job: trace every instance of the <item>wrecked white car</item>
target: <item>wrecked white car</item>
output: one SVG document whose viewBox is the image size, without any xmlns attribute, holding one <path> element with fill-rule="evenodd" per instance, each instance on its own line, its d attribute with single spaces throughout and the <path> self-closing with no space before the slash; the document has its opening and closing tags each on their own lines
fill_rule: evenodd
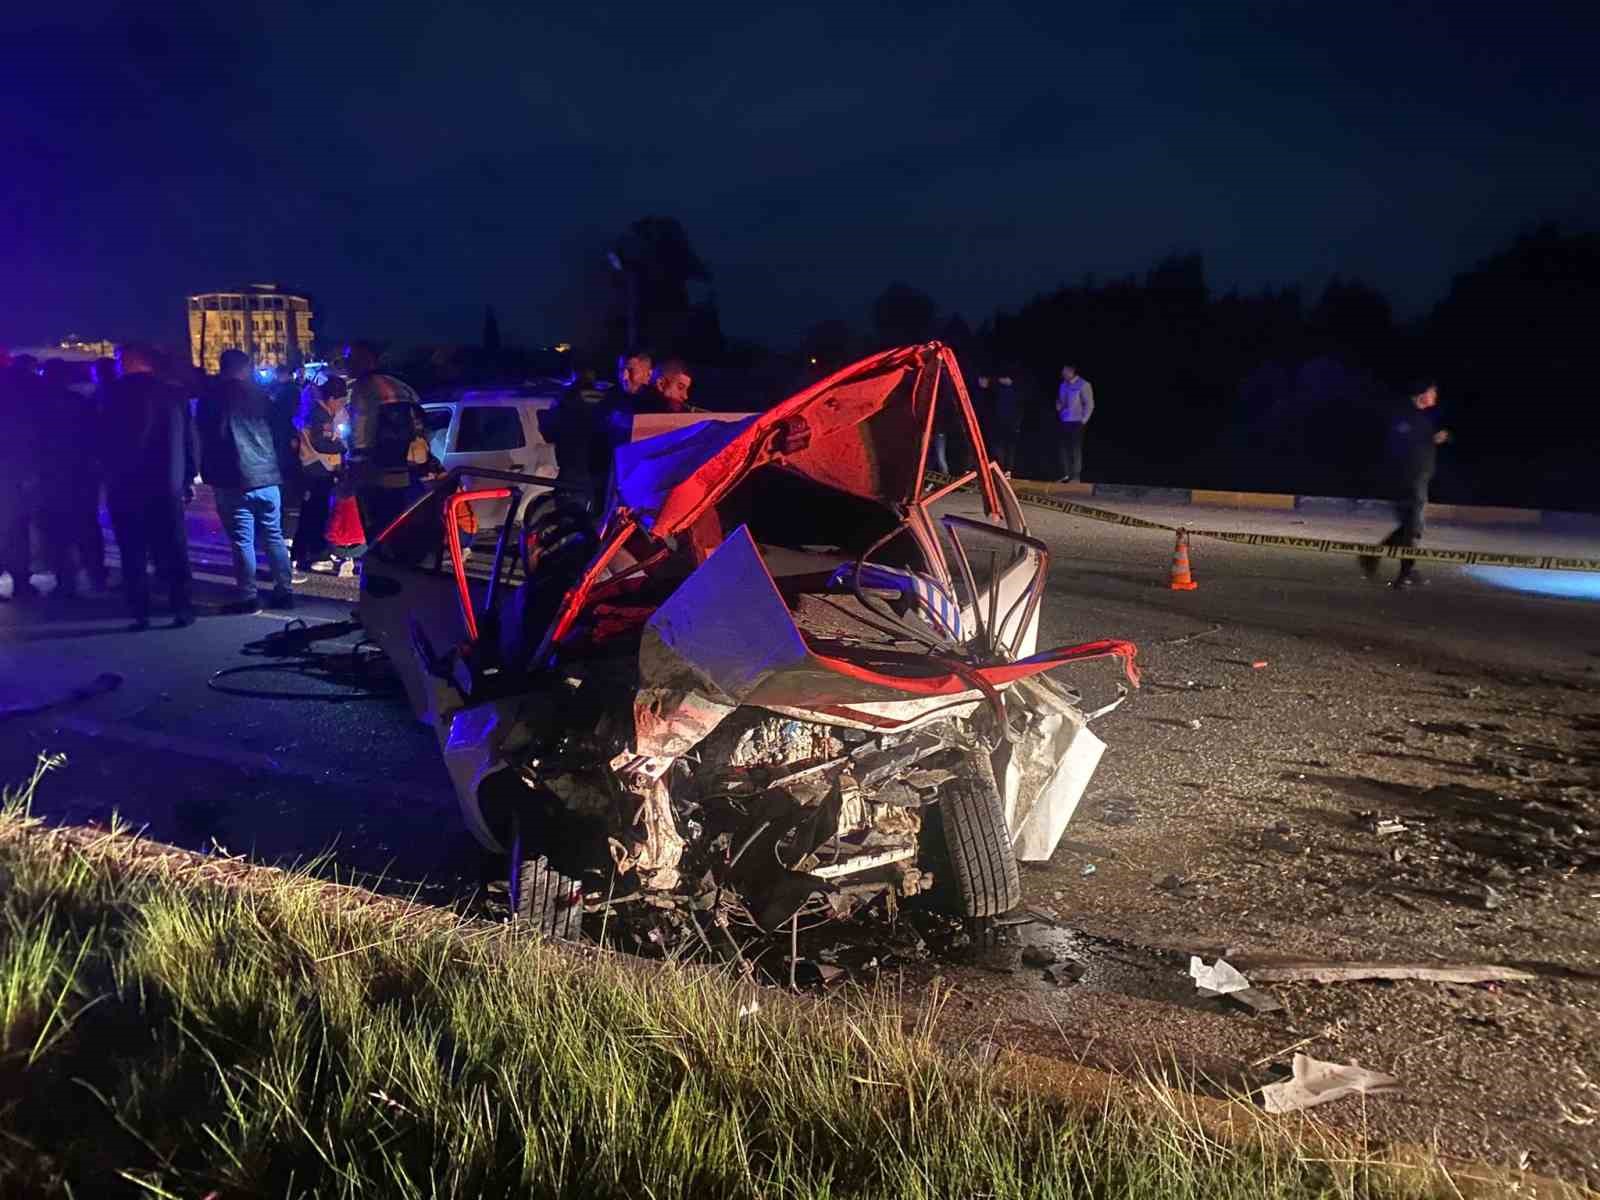
<svg viewBox="0 0 1600 1200">
<path fill-rule="evenodd" d="M 1133 645 L 1113 640 L 1042 650 L 1036 644 L 1048 551 L 1030 535 L 1006 478 L 989 459 L 953 353 L 936 343 L 881 353 L 838 372 L 766 412 L 737 421 L 699 422 L 617 447 L 610 502 L 600 523 L 557 491 L 528 506 L 524 525 L 502 528 L 490 578 L 468 578 L 454 537 L 464 505 L 508 497 L 536 483 L 507 472 L 502 486 L 466 492 L 446 483 L 388 531 L 363 565 L 361 620 L 398 666 L 418 715 L 436 728 L 468 828 L 485 849 L 506 858 L 513 909 L 551 933 L 574 935 L 588 916 L 659 945 L 715 939 L 732 928 L 778 932 L 925 893 L 981 929 L 1021 904 L 1018 861 L 1049 858 L 1103 750 L 1070 691 L 1047 673 L 1068 664 L 1111 655 L 1136 685 Z M 968 436 L 978 469 L 954 480 L 930 480 L 925 463 L 939 405 Z M 966 486 L 982 501 L 983 520 L 939 513 L 940 501 Z"/>
</svg>

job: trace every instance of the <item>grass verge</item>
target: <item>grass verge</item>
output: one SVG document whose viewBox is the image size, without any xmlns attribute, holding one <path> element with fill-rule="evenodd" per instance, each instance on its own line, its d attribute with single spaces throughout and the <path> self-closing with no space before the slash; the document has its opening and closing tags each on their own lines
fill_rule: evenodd
<svg viewBox="0 0 1600 1200">
<path fill-rule="evenodd" d="M 1460 1196 L 1457 1185 L 1436 1166 L 1409 1167 L 1293 1141 L 1243 1108 L 1222 1123 L 1151 1085 L 1089 1102 L 1030 1080 L 1004 1057 L 988 1067 L 943 1053 L 890 1002 L 822 1006 L 765 994 L 751 1015 L 749 986 L 719 975 L 566 948 L 288 873 L 189 855 L 117 832 L 49 828 L 27 816 L 26 803 L 43 770 L 0 814 L 0 1193 L 5 1196 L 656 1197 L 1111 1197 L 1192 1198 Z"/>
</svg>

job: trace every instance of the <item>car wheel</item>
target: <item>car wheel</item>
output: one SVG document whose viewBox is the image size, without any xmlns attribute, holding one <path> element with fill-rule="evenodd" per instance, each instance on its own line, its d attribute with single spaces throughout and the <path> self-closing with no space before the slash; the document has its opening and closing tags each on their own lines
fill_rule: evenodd
<svg viewBox="0 0 1600 1200">
<path fill-rule="evenodd" d="M 1022 899 L 1019 868 L 1006 825 L 1002 800 L 988 755 L 977 752 L 964 755 L 955 771 L 956 777 L 945 785 L 940 796 L 943 835 L 960 900 L 962 915 L 983 924 L 1020 906 Z"/>
<path fill-rule="evenodd" d="M 546 857 L 524 842 L 524 817 L 519 813 L 514 815 L 509 862 L 508 896 L 513 920 L 530 926 L 541 936 L 577 941 L 582 935 L 583 895 L 580 882 L 553 869 Z"/>
</svg>

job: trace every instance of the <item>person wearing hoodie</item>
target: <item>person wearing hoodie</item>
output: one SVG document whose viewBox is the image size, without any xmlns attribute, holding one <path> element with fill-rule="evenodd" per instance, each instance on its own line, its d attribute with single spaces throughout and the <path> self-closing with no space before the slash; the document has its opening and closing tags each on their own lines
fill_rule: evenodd
<svg viewBox="0 0 1600 1200">
<path fill-rule="evenodd" d="M 218 514 L 231 542 L 237 590 L 236 599 L 223 607 L 224 613 L 243 614 L 261 610 L 256 577 L 256 543 L 258 534 L 266 554 L 274 586 L 267 605 L 277 609 L 293 608 L 293 571 L 282 528 L 281 479 L 268 394 L 252 379 L 250 358 L 241 351 L 229 349 L 221 355 L 219 376 L 200 398 L 196 413 L 200 437 L 202 477 L 215 491 Z"/>
<path fill-rule="evenodd" d="M 1062 368 L 1055 408 L 1059 423 L 1061 482 L 1081 481 L 1084 436 L 1095 407 L 1094 393 L 1091 383 L 1079 374 L 1075 366 L 1067 365 Z"/>
</svg>

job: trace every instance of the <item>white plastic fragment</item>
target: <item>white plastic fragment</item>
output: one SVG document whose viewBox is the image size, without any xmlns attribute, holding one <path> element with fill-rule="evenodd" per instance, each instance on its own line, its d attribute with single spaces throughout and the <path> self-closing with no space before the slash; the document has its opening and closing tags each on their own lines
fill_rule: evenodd
<svg viewBox="0 0 1600 1200">
<path fill-rule="evenodd" d="M 1222 958 L 1218 958 L 1214 965 L 1207 966 L 1200 956 L 1191 956 L 1190 973 L 1196 984 L 1197 990 L 1207 994 L 1219 996 L 1248 989 L 1251 985 L 1248 979 Z"/>
<path fill-rule="evenodd" d="M 1353 1094 L 1379 1093 L 1398 1089 L 1399 1081 L 1396 1077 L 1348 1064 L 1340 1064 L 1314 1059 L 1298 1052 L 1293 1059 L 1293 1078 L 1261 1088 L 1262 1103 L 1268 1113 L 1281 1114 L 1315 1106 Z"/>
</svg>

